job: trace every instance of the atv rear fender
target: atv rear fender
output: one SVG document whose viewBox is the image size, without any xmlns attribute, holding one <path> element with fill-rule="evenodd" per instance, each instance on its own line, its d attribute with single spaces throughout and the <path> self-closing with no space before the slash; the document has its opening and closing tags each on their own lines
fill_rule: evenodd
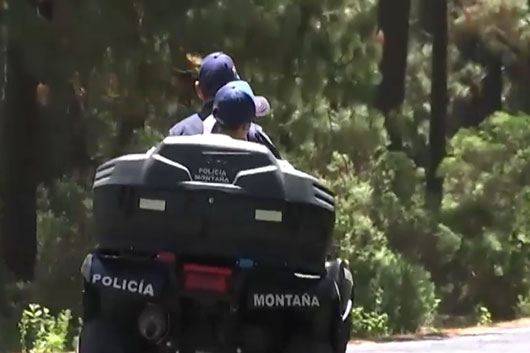
<svg viewBox="0 0 530 353">
<path fill-rule="evenodd" d="M 335 284 L 340 304 L 340 312 L 339 314 L 342 318 L 344 322 L 351 312 L 354 300 L 354 286 L 351 271 L 349 270 L 347 262 L 341 259 L 337 259 L 326 263 L 327 277 L 332 280 Z"/>
</svg>

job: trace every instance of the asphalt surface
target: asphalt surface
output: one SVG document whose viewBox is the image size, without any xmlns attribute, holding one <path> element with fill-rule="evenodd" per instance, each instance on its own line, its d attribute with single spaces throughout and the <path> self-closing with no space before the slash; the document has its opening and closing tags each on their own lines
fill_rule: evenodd
<svg viewBox="0 0 530 353">
<path fill-rule="evenodd" d="M 357 345 L 350 345 L 346 353 L 370 353 L 374 352 L 391 353 L 484 353 L 530 353 L 530 327 L 523 328 L 505 329 L 499 329 L 489 333 L 447 338 L 432 338 L 415 341 L 380 343 L 365 343 Z"/>
</svg>

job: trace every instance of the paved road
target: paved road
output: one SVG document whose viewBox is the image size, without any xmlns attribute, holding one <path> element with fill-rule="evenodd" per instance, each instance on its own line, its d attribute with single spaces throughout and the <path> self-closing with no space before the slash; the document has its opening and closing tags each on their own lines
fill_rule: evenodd
<svg viewBox="0 0 530 353">
<path fill-rule="evenodd" d="M 484 334 L 441 339 L 432 339 L 416 341 L 384 343 L 376 344 L 369 343 L 358 345 L 350 345 L 347 351 L 347 353 L 420 353 L 492 353 L 530 353 L 530 327 L 525 328 L 507 329 L 502 329 Z"/>
</svg>

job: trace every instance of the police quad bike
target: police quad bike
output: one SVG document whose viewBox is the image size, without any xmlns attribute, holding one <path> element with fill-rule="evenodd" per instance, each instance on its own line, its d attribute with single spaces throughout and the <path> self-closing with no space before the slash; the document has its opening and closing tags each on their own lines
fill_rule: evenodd
<svg viewBox="0 0 530 353">
<path fill-rule="evenodd" d="M 96 225 L 97 246 L 86 256 L 81 269 L 83 280 L 83 326 L 78 348 L 80 353 L 209 352 L 263 352 L 344 353 L 350 336 L 353 285 L 352 276 L 346 262 L 328 257 L 335 219 L 334 195 L 315 178 L 275 158 L 265 146 L 220 135 L 198 135 L 166 138 L 146 153 L 126 155 L 106 162 L 97 168 L 93 188 L 93 208 Z"/>
</svg>

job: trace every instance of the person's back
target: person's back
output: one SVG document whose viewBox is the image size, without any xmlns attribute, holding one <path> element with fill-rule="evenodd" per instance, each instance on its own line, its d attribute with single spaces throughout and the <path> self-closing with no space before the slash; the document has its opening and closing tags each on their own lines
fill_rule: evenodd
<svg viewBox="0 0 530 353">
<path fill-rule="evenodd" d="M 213 107 L 213 102 L 215 95 L 219 89 L 229 82 L 239 80 L 240 78 L 236 70 L 232 59 L 224 53 L 214 53 L 205 57 L 202 61 L 198 79 L 195 86 L 198 97 L 203 101 L 203 105 L 200 111 L 182 120 L 169 129 L 169 136 L 195 135 L 204 133 L 204 123 L 211 114 Z M 272 141 L 258 124 L 251 122 L 246 139 L 251 142 L 254 142 L 262 144 L 269 148 L 276 158 L 281 158 L 280 154 Z M 270 110 L 270 106 L 266 98 L 261 96 L 254 96 L 254 100 L 256 107 L 255 117 L 265 116 Z"/>
<path fill-rule="evenodd" d="M 219 89 L 214 99 L 212 110 L 212 115 L 203 121 L 203 132 L 206 134 L 224 134 L 236 139 L 249 141 L 248 138 L 252 123 L 256 116 L 256 98 L 250 86 L 245 81 L 237 80 L 228 83 Z"/>
</svg>

